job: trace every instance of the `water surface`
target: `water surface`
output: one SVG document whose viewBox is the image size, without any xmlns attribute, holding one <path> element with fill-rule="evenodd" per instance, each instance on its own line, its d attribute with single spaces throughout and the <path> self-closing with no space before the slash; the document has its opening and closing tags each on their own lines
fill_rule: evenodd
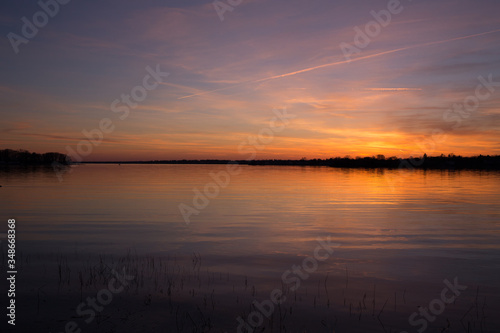
<svg viewBox="0 0 500 333">
<path fill-rule="evenodd" d="M 469 290 L 462 296 L 463 306 L 456 309 L 458 319 L 478 297 L 490 312 L 498 312 L 500 261 L 500 173 L 480 171 L 419 171 L 340 169 L 321 167 L 241 166 L 241 174 L 231 176 L 230 180 L 198 215 L 192 215 L 190 225 L 186 224 L 179 210 L 179 204 L 193 205 L 194 189 L 204 190 L 205 185 L 214 181 L 209 175 L 226 169 L 225 165 L 81 165 L 71 167 L 60 182 L 52 169 L 9 170 L 0 172 L 0 210 L 4 219 L 16 218 L 18 250 L 24 253 L 121 255 L 132 252 L 141 255 L 190 257 L 195 253 L 200 256 L 204 269 L 221 275 L 226 273 L 252 280 L 259 291 L 256 298 L 265 299 L 273 286 L 281 284 L 283 272 L 314 253 L 318 237 L 330 239 L 340 245 L 329 259 L 320 263 L 318 269 L 302 284 L 301 291 L 316 289 L 325 279 L 343 286 L 331 304 L 336 303 L 339 318 L 353 312 L 342 298 L 351 297 L 354 306 L 364 294 L 371 294 L 378 284 L 378 314 L 384 301 L 399 312 L 389 317 L 399 317 L 392 329 L 408 329 L 407 317 L 414 311 L 410 304 L 414 300 L 429 302 L 443 289 L 443 280 L 457 277 Z M 235 312 L 224 328 L 235 332 Z M 488 331 L 478 313 L 476 322 L 478 330 Z M 361 328 L 375 332 L 388 328 L 381 325 Z M 335 322 L 322 325 L 319 318 L 317 325 L 328 330 Z M 489 315 L 491 330 L 497 319 Z M 398 308 L 398 304 L 407 304 L 408 309 Z"/>
</svg>

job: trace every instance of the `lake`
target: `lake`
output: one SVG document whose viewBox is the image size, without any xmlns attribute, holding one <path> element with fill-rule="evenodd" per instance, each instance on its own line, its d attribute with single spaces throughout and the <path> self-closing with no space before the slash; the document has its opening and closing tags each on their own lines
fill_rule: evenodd
<svg viewBox="0 0 500 333">
<path fill-rule="evenodd" d="M 16 248 L 19 262 L 17 286 L 17 321 L 21 328 L 62 332 L 68 322 L 74 322 L 83 331 L 252 332 L 498 332 L 500 303 L 500 172 L 483 171 L 342 169 L 322 167 L 264 166 L 236 166 L 238 173 L 228 174 L 226 165 L 183 165 L 86 164 L 71 166 L 60 181 L 52 168 L 0 168 L 0 208 L 6 231 L 8 219 L 16 219 Z M 109 279 L 122 269 L 129 269 L 134 278 L 127 287 L 93 316 L 76 312 L 80 303 L 107 288 Z M 6 265 L 6 245 L 4 241 L 2 268 Z M 219 173 L 219 186 L 214 178 Z"/>
</svg>

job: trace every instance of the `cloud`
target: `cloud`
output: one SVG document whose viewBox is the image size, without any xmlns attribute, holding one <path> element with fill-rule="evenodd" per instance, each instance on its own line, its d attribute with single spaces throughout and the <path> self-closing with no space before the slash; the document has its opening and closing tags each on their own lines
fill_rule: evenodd
<svg viewBox="0 0 500 333">
<path fill-rule="evenodd" d="M 233 88 L 239 86 L 251 83 L 255 83 L 283 78 L 296 75 L 329 67 L 346 64 L 373 58 L 404 51 L 412 49 L 452 42 L 481 36 L 500 32 L 500 28 L 486 32 L 470 35 L 458 37 L 442 40 L 429 42 L 395 49 L 359 57 L 347 60 L 338 61 L 316 66 L 303 69 L 287 73 L 250 81 L 242 82 L 238 84 L 227 87 L 212 90 L 180 97 L 179 99 L 189 98 L 212 93 Z"/>
<path fill-rule="evenodd" d="M 399 87 L 401 88 L 366 88 L 363 90 L 372 91 L 420 91 L 423 89 L 419 88 L 405 88 Z"/>
</svg>

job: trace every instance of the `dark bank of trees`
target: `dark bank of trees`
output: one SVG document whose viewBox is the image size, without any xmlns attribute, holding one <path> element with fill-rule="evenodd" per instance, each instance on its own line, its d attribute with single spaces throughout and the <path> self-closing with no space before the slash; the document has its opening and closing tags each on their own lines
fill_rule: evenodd
<svg viewBox="0 0 500 333">
<path fill-rule="evenodd" d="M 49 165 L 55 162 L 62 164 L 68 164 L 70 160 L 67 155 L 55 152 L 50 152 L 42 154 L 26 151 L 28 150 L 19 150 L 5 149 L 0 151 L 0 165 Z"/>
<path fill-rule="evenodd" d="M 467 157 L 457 156 L 453 154 L 436 156 L 431 157 L 424 154 L 423 156 L 407 159 L 402 159 L 395 157 L 391 157 L 387 158 L 383 155 L 379 155 L 370 157 L 360 157 L 352 158 L 348 156 L 325 159 L 310 159 L 304 158 L 297 160 L 270 159 L 266 160 L 216 160 L 212 159 L 208 160 L 168 160 L 164 161 L 160 160 L 148 161 L 126 162 L 114 162 L 125 164 L 219 164 L 236 163 L 246 165 L 268 165 L 301 166 L 324 166 L 344 168 L 384 168 L 395 169 L 399 168 L 410 169 L 458 169 L 500 170 L 500 156 L 486 156 L 482 155 L 471 157 Z"/>
<path fill-rule="evenodd" d="M 259 160 L 247 162 L 251 165 L 287 165 L 320 166 L 325 166 L 345 168 L 385 168 L 394 169 L 398 168 L 411 169 L 472 169 L 495 170 L 500 170 L 500 156 L 484 156 L 482 155 L 470 157 L 464 157 L 451 154 L 447 156 L 443 155 L 439 156 L 428 156 L 426 155 L 414 158 L 406 159 L 402 159 L 395 157 L 391 157 L 387 158 L 383 155 L 379 155 L 370 157 L 358 157 L 354 158 L 346 157 L 339 157 L 327 159 L 314 159 L 288 160 Z"/>
<path fill-rule="evenodd" d="M 385 168 L 394 169 L 398 168 L 413 169 L 457 169 L 500 170 L 500 156 L 480 155 L 479 156 L 467 157 L 458 156 L 453 154 L 436 156 L 427 156 L 425 153 L 423 156 L 407 159 L 402 159 L 395 157 L 386 157 L 382 155 L 367 157 L 359 157 L 351 158 L 350 156 L 325 159 L 311 159 L 303 158 L 299 160 L 270 159 L 264 160 L 169 160 L 139 161 L 132 162 L 128 161 L 111 163 L 133 164 L 219 164 L 236 163 L 244 165 L 322 166 L 345 168 Z M 34 153 L 24 150 L 5 149 L 0 151 L 0 165 L 50 165 L 55 162 L 61 165 L 71 164 L 71 160 L 67 155 L 55 152 L 51 152 L 42 154 Z M 109 163 L 111 162 L 85 162 L 88 163 Z"/>
</svg>

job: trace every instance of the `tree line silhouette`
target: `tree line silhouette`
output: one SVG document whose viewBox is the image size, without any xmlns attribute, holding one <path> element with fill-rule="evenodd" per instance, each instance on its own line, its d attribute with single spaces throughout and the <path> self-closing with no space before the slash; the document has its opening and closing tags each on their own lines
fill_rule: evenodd
<svg viewBox="0 0 500 333">
<path fill-rule="evenodd" d="M 290 159 L 237 160 L 201 159 L 203 160 L 163 160 L 141 161 L 101 162 L 83 162 L 91 164 L 106 164 L 110 163 L 121 164 L 219 164 L 236 163 L 244 165 L 265 165 L 288 166 L 325 166 L 343 168 L 383 168 L 394 169 L 399 168 L 422 169 L 467 169 L 500 170 L 500 155 L 481 155 L 469 157 L 465 157 L 453 154 L 436 156 L 428 156 L 425 153 L 423 156 L 406 159 L 402 159 L 394 156 L 386 158 L 384 155 L 380 155 L 368 157 L 358 157 L 352 158 L 349 156 L 324 159 L 311 159 L 303 158 L 298 160 Z M 24 150 L 5 149 L 0 151 L 0 165 L 49 165 L 55 162 L 63 165 L 74 164 L 67 155 L 55 152 L 51 152 L 42 154 L 34 153 Z"/>
<path fill-rule="evenodd" d="M 489 155 L 482 155 L 470 157 L 465 157 L 459 156 L 453 154 L 436 156 L 429 156 L 425 155 L 414 158 L 402 159 L 394 156 L 387 158 L 383 155 L 367 157 L 360 157 L 352 158 L 348 156 L 323 159 L 311 159 L 303 158 L 298 160 L 290 159 L 239 160 L 225 160 L 213 159 L 191 160 L 165 160 L 112 162 L 123 164 L 219 164 L 236 163 L 244 165 L 265 165 L 288 166 L 325 166 L 343 168 L 383 168 L 394 169 L 398 168 L 421 169 L 469 169 L 500 170 L 500 155 L 491 156 Z M 89 163 L 110 163 L 108 162 L 86 162 Z"/>
<path fill-rule="evenodd" d="M 67 155 L 55 152 L 50 152 L 42 154 L 26 151 L 28 150 L 19 150 L 5 149 L 0 151 L 0 164 L 15 165 L 17 164 L 22 165 L 49 165 L 55 162 L 62 164 L 69 164 L 70 160 Z"/>
</svg>

